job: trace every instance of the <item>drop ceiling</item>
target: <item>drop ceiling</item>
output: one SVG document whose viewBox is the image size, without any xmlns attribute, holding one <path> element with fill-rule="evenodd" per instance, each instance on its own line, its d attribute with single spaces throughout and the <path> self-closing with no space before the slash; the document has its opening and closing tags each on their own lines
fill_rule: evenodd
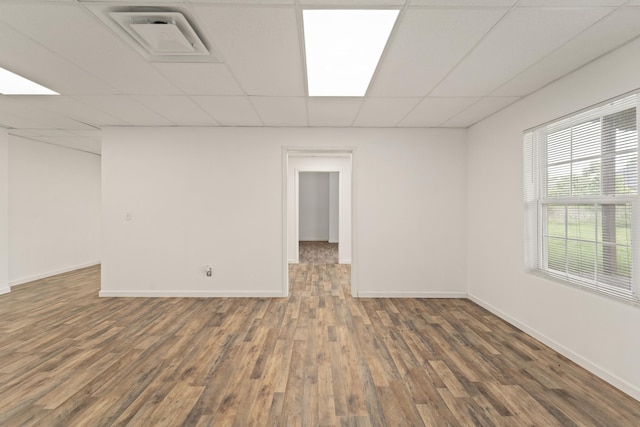
<svg viewBox="0 0 640 427">
<path fill-rule="evenodd" d="M 3 0 L 0 4 L 0 65 L 59 92 L 60 96 L 0 96 L 0 125 L 14 135 L 90 152 L 100 153 L 100 129 L 106 126 L 192 126 L 467 127 L 640 35 L 640 0 L 255 0 L 115 1 L 75 0 Z M 365 97 L 358 98 L 309 98 L 306 94 L 302 24 L 303 7 L 391 7 L 400 9 L 399 18 Z M 210 62 L 151 62 L 104 21 L 109 11 L 161 8 L 184 14 L 217 58 Z"/>
</svg>

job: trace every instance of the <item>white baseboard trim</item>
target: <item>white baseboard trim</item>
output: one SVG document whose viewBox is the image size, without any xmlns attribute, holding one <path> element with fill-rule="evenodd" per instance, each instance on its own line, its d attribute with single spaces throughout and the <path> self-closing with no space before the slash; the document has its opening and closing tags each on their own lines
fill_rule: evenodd
<svg viewBox="0 0 640 427">
<path fill-rule="evenodd" d="M 472 301 L 526 333 L 566 357 L 572 361 L 635 399 L 640 401 L 640 388 L 633 385 L 586 359 L 554 340 L 526 325 L 481 299 L 469 293 L 468 298 Z"/>
<path fill-rule="evenodd" d="M 281 291 L 275 292 L 228 292 L 222 291 L 200 292 L 196 291 L 192 292 L 188 291 L 184 292 L 174 291 L 107 291 L 101 290 L 98 297 L 131 297 L 154 298 L 160 297 L 165 298 L 171 298 L 175 297 L 180 298 L 260 298 L 264 297 L 271 298 L 280 298 L 287 297 Z"/>
<path fill-rule="evenodd" d="M 358 298 L 467 298 L 467 293 L 465 292 L 401 292 L 379 291 L 358 291 Z"/>
<path fill-rule="evenodd" d="M 10 287 L 18 286 L 24 284 L 34 281 L 57 275 L 92 266 L 98 265 L 102 262 L 100 260 L 68 267 L 30 276 L 25 277 L 9 282 Z"/>
<path fill-rule="evenodd" d="M 3 287 L 5 288 L 0 288 L 0 295 L 6 294 L 11 292 L 11 288 L 9 287 Z"/>
<path fill-rule="evenodd" d="M 352 264 L 352 263 L 351 259 L 340 259 L 339 262 L 339 264 Z"/>
</svg>

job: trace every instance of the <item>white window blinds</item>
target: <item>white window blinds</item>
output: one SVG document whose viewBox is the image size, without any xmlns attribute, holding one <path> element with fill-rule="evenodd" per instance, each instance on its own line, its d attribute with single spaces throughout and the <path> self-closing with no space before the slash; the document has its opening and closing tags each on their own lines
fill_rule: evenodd
<svg viewBox="0 0 640 427">
<path fill-rule="evenodd" d="M 638 136 L 637 132 L 638 94 L 631 94 L 599 105 L 573 115 L 524 132 L 525 258 L 526 267 L 589 289 L 638 304 L 638 263 L 636 252 L 639 245 L 635 243 L 633 228 L 637 227 L 638 208 Z"/>
</svg>

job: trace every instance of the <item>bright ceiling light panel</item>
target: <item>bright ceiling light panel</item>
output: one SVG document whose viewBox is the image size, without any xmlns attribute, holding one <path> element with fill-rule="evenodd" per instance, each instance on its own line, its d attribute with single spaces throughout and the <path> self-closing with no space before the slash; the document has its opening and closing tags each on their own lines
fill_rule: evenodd
<svg viewBox="0 0 640 427">
<path fill-rule="evenodd" d="M 0 94 L 9 95 L 59 95 L 58 93 L 16 74 L 2 68 L 0 68 Z"/>
<path fill-rule="evenodd" d="M 303 11 L 304 31 L 308 87 L 309 96 L 364 96 L 371 80 L 398 15 L 399 10 L 332 10 L 308 9 Z"/>
</svg>

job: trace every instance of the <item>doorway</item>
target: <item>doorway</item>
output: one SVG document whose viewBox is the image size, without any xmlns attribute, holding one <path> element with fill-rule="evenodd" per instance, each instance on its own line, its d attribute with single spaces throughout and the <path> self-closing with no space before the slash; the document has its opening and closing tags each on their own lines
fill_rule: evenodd
<svg viewBox="0 0 640 427">
<path fill-rule="evenodd" d="M 284 204 L 283 233 L 284 262 L 283 269 L 283 296 L 289 295 L 289 265 L 300 263 L 300 242 L 326 241 L 338 246 L 338 264 L 352 264 L 352 198 L 353 194 L 352 171 L 353 150 L 312 150 L 283 148 L 283 200 Z M 302 175 L 302 187 L 307 186 L 310 177 L 311 185 L 324 185 L 328 179 L 329 185 L 326 187 L 331 197 L 331 181 L 337 181 L 337 190 L 334 196 L 334 203 L 337 199 L 337 213 L 334 207 L 332 221 L 330 207 L 326 212 L 321 229 L 308 229 L 304 222 L 301 230 L 300 217 L 301 197 L 300 188 Z M 351 265 L 351 294 L 356 297 L 355 272 Z M 303 222 L 305 214 L 303 205 Z"/>
<path fill-rule="evenodd" d="M 298 243 L 299 263 L 314 264 L 339 264 L 339 172 L 299 172 L 298 215 Z"/>
</svg>

